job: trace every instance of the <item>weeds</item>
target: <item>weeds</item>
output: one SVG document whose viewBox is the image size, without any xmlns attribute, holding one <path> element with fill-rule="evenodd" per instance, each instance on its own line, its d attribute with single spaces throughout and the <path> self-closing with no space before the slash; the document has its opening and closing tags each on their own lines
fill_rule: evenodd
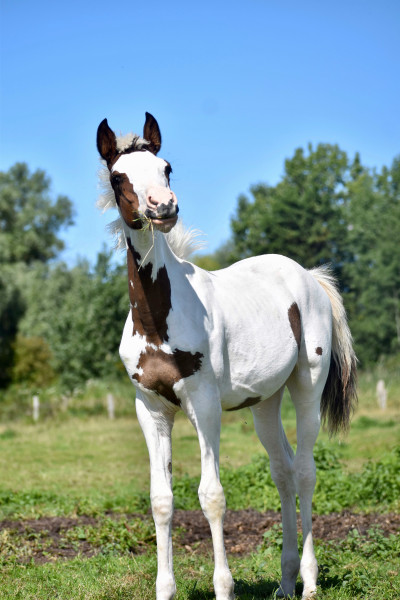
<svg viewBox="0 0 400 600">
<path fill-rule="evenodd" d="M 314 511 L 319 514 L 326 514 L 332 512 L 339 512 L 343 509 L 371 510 L 383 512 L 387 510 L 397 510 L 400 505 L 400 446 L 386 455 L 378 462 L 367 462 L 361 472 L 349 475 L 343 467 L 340 454 L 322 443 L 316 443 L 314 454 L 317 470 L 317 483 L 313 501 Z M 221 481 L 225 491 L 228 508 L 235 509 L 250 507 L 261 511 L 281 509 L 279 495 L 271 477 L 268 458 L 264 455 L 258 455 L 247 465 L 233 470 L 221 469 Z M 199 507 L 197 496 L 198 479 L 185 476 L 174 482 L 175 505 L 179 508 L 193 509 Z"/>
<path fill-rule="evenodd" d="M 137 553 L 144 548 L 148 549 L 155 545 L 155 535 L 153 523 L 148 520 L 137 519 L 113 519 L 104 517 L 95 525 L 90 525 L 74 527 L 68 531 L 65 537 L 69 542 L 80 542 L 85 541 L 92 547 L 104 555 L 112 554 L 119 555 L 127 553 Z"/>
</svg>

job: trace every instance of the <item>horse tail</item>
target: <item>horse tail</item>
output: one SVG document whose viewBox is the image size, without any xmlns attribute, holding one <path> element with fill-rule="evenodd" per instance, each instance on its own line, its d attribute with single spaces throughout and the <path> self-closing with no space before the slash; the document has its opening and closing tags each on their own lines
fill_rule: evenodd
<svg viewBox="0 0 400 600">
<path fill-rule="evenodd" d="M 351 417 L 357 405 L 357 359 L 353 347 L 353 342 L 347 319 L 343 301 L 338 289 L 337 283 L 328 266 L 322 266 L 311 270 L 310 272 L 327 294 L 330 300 L 332 308 L 332 345 L 330 366 L 328 375 L 321 399 L 321 419 L 323 423 L 327 422 L 328 430 L 331 436 L 341 431 L 346 432 L 349 428 Z"/>
</svg>

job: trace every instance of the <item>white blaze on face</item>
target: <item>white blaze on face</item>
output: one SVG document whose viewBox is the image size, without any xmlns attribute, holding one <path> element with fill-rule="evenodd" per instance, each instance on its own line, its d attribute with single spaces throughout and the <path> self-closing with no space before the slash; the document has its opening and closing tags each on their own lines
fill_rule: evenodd
<svg viewBox="0 0 400 600">
<path fill-rule="evenodd" d="M 144 212 L 147 207 L 147 199 L 149 192 L 152 188 L 162 188 L 167 190 L 170 198 L 169 184 L 165 172 L 165 168 L 167 164 L 163 159 L 157 157 L 148 151 L 138 151 L 122 155 L 116 162 L 112 168 L 112 172 L 125 173 L 128 177 L 133 186 L 134 191 L 137 195 L 139 199 L 139 210 Z"/>
</svg>

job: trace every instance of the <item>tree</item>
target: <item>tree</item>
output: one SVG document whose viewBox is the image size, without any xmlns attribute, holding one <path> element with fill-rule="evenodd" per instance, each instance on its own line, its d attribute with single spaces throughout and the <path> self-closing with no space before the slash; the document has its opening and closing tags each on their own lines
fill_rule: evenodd
<svg viewBox="0 0 400 600">
<path fill-rule="evenodd" d="M 47 386 L 51 383 L 55 376 L 51 363 L 52 356 L 48 345 L 43 338 L 31 337 L 26 338 L 18 334 L 14 343 L 14 350 L 15 354 L 12 372 L 12 380 L 19 384 L 23 383 L 28 387 L 42 388 Z"/>
<path fill-rule="evenodd" d="M 27 269 L 34 268 L 35 262 L 46 262 L 56 257 L 58 253 L 64 246 L 63 242 L 57 235 L 60 229 L 72 224 L 72 204 L 66 196 L 58 196 L 54 202 L 50 196 L 50 181 L 43 171 L 38 170 L 31 174 L 25 163 L 17 163 L 6 172 L 0 172 L 0 372 L 0 387 L 4 387 L 10 380 L 14 354 L 13 345 L 18 328 L 18 323 L 24 312 L 25 306 L 21 288 L 26 284 L 20 281 L 22 273 L 27 274 Z"/>
<path fill-rule="evenodd" d="M 362 166 L 359 154 L 351 164 L 345 153 L 336 146 L 320 143 L 315 150 L 309 145 L 307 154 L 303 149 L 297 149 L 292 158 L 285 161 L 285 171 L 282 180 L 274 187 L 262 184 L 251 187 L 252 200 L 243 195 L 239 197 L 236 213 L 231 223 L 233 248 L 230 257 L 234 260 L 265 253 L 276 253 L 289 256 L 307 268 L 330 262 L 338 278 L 348 313 L 358 355 L 364 365 L 377 360 L 382 355 L 400 351 L 400 176 L 400 157 L 395 158 L 390 169 L 385 167 L 378 173 Z"/>
<path fill-rule="evenodd" d="M 110 253 L 103 251 L 98 256 L 97 263 L 93 270 L 87 261 L 82 261 L 70 270 L 64 264 L 44 265 L 36 278 L 32 280 L 25 293 L 31 300 L 19 328 L 22 336 L 34 336 L 44 339 L 51 349 L 53 370 L 58 374 L 61 384 L 69 390 L 91 378 L 102 378 L 115 374 L 120 364 L 118 352 L 122 327 L 129 309 L 128 285 L 125 272 L 127 268 L 112 265 Z"/>
<path fill-rule="evenodd" d="M 7 264 L 19 262 L 30 264 L 34 261 L 46 262 L 55 257 L 64 247 L 64 243 L 57 235 L 60 229 L 73 224 L 72 215 L 72 202 L 65 196 L 60 196 L 54 201 L 50 198 L 49 193 L 51 182 L 42 170 L 37 170 L 31 174 L 26 163 L 16 163 L 7 173 L 0 172 L 0 263 Z"/>
<path fill-rule="evenodd" d="M 256 185 L 251 188 L 252 202 L 245 195 L 239 196 L 236 214 L 231 223 L 236 254 L 235 259 L 266 253 L 278 253 L 291 257 L 307 268 L 328 262 L 332 263 L 336 272 L 340 274 L 345 252 L 344 243 L 347 231 L 342 218 L 343 207 L 346 202 L 345 181 L 348 170 L 348 159 L 346 154 L 335 145 L 319 144 L 315 150 L 309 145 L 307 154 L 300 148 L 296 150 L 293 158 L 285 161 L 285 172 L 282 180 L 274 187 L 263 184 Z"/>
<path fill-rule="evenodd" d="M 5 387 L 9 382 L 11 378 L 11 370 L 14 358 L 14 352 L 13 343 L 17 334 L 18 327 L 18 323 L 24 312 L 25 305 L 21 295 L 20 290 L 15 281 L 15 269 L 8 267 L 0 266 L 0 388 Z"/>
<path fill-rule="evenodd" d="M 353 252 L 353 259 L 345 265 L 346 280 L 350 282 L 346 300 L 353 334 L 357 343 L 357 349 L 361 359 L 366 363 L 376 361 L 380 355 L 395 353 L 400 351 L 400 179 L 400 158 L 396 158 L 390 169 L 384 167 L 381 174 L 364 170 L 348 184 L 349 196 L 351 200 L 348 204 L 348 224 L 349 232 L 348 243 Z"/>
<path fill-rule="evenodd" d="M 230 239 L 222 244 L 214 253 L 198 255 L 194 256 L 192 260 L 198 266 L 209 271 L 213 271 L 227 267 L 235 261 L 234 254 L 235 256 L 235 248 L 232 239 Z"/>
</svg>

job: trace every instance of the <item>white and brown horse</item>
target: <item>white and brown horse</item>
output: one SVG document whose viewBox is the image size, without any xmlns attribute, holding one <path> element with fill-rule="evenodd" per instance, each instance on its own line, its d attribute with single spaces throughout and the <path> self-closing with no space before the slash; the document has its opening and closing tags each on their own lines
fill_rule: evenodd
<svg viewBox="0 0 400 600">
<path fill-rule="evenodd" d="M 130 310 L 123 333 L 119 354 L 136 389 L 136 411 L 149 449 L 151 472 L 151 502 L 157 537 L 158 571 L 156 586 L 157 600 L 171 600 L 176 590 L 173 569 L 171 526 L 173 511 L 171 447 L 171 432 L 176 412 L 182 409 L 197 430 L 201 453 L 201 479 L 198 493 L 201 506 L 210 525 L 215 556 L 214 587 L 217 600 L 231 600 L 234 596 L 234 584 L 227 562 L 223 537 L 225 499 L 219 476 L 219 451 L 221 411 L 251 407 L 258 436 L 269 454 L 272 475 L 281 497 L 283 530 L 282 575 L 278 595 L 293 596 L 299 570 L 304 584 L 303 599 L 312 598 L 316 592 L 318 570 L 312 540 L 312 499 L 316 478 L 313 449 L 322 420 L 326 419 L 331 432 L 347 428 L 356 397 L 355 386 L 356 362 L 342 301 L 331 275 L 321 267 L 308 272 L 287 257 L 267 255 L 247 259 L 220 271 L 207 272 L 184 260 L 182 254 L 190 240 L 177 222 L 177 198 L 170 188 L 171 164 L 157 156 L 161 146 L 160 130 L 154 117 L 147 113 L 143 137 L 131 134 L 117 138 L 105 119 L 98 128 L 97 147 L 106 167 L 106 191 L 102 201 L 103 208 L 116 205 L 119 211 L 118 227 L 127 252 Z M 289 390 L 296 410 L 297 426 L 297 451 L 295 456 L 281 424 L 280 407 L 285 385 Z M 304 541 L 301 561 L 298 552 L 296 518 L 296 492 L 299 497 Z"/>
</svg>

